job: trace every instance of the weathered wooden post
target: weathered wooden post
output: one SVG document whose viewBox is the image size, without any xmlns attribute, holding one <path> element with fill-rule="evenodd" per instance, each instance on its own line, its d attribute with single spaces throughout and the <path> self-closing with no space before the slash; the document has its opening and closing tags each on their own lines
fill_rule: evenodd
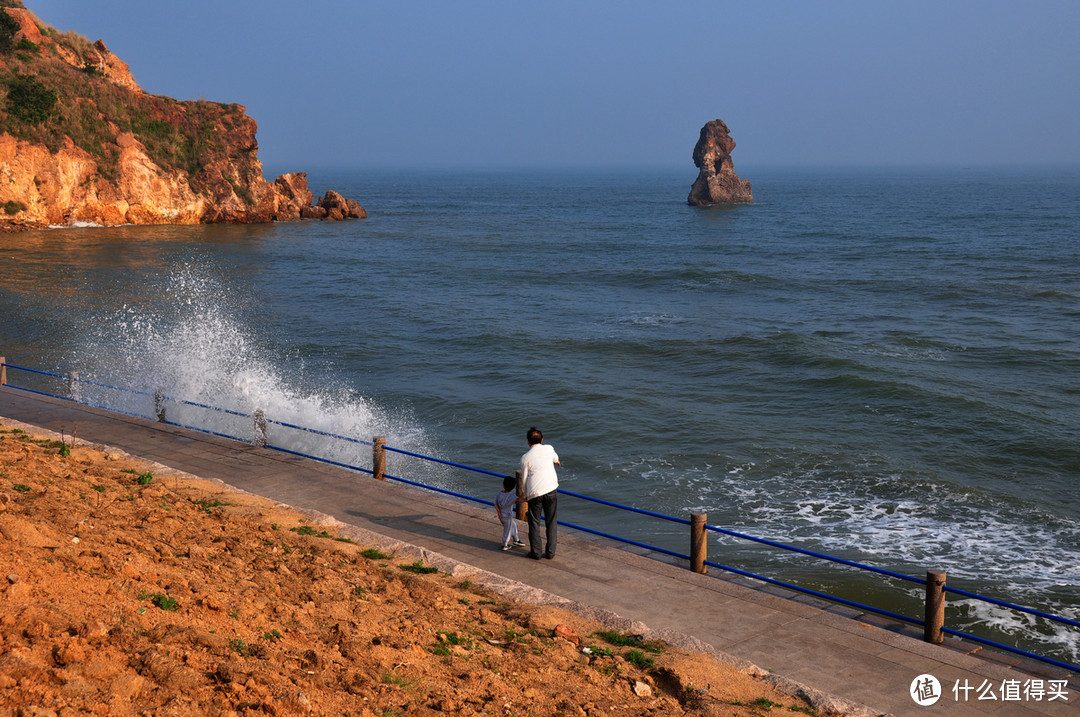
<svg viewBox="0 0 1080 717">
<path fill-rule="evenodd" d="M 0 355 L 0 386 L 6 385 L 6 358 Z"/>
<path fill-rule="evenodd" d="M 516 516 L 518 520 L 527 520 L 527 503 L 516 503 Z M 524 489 L 520 470 L 515 472 L 516 484 L 516 496 L 519 498 L 523 497 L 524 493 Z"/>
<path fill-rule="evenodd" d="M 165 398 L 163 393 L 160 391 L 156 391 L 154 395 L 154 411 L 158 421 L 164 423 L 166 422 Z"/>
<path fill-rule="evenodd" d="M 80 399 L 80 391 L 79 386 L 78 371 L 71 371 L 68 376 L 68 380 L 69 398 L 74 401 L 78 402 Z"/>
<path fill-rule="evenodd" d="M 704 562 L 707 558 L 707 546 L 705 526 L 707 519 L 707 513 L 691 513 L 690 542 L 691 570 L 696 573 L 703 574 L 708 573 Z"/>
<path fill-rule="evenodd" d="M 385 445 L 386 441 L 386 436 L 378 436 L 373 439 L 372 447 L 373 449 L 373 457 L 372 461 L 373 469 L 373 476 L 376 480 L 385 481 L 386 457 Z"/>
<path fill-rule="evenodd" d="M 256 409 L 253 414 L 254 432 L 254 445 L 261 447 L 265 447 L 268 441 L 267 423 L 263 409 Z"/>
<path fill-rule="evenodd" d="M 928 570 L 926 576 L 926 587 L 924 633 L 924 641 L 934 644 L 942 644 L 944 638 L 942 629 L 944 624 L 946 571 L 942 570 Z"/>
</svg>

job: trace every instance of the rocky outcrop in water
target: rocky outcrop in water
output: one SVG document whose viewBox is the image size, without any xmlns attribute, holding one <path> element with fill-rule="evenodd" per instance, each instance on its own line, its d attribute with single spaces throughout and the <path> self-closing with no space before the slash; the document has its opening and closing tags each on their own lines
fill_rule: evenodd
<svg viewBox="0 0 1080 717">
<path fill-rule="evenodd" d="M 285 174 L 270 183 L 264 179 L 256 139 L 257 125 L 241 105 L 179 100 L 143 93 L 127 66 L 100 41 L 92 43 L 73 33 L 60 33 L 42 23 L 17 0 L 0 0 L 0 229 L 29 229 L 59 225 L 247 223 L 293 220 L 308 217 L 335 219 L 367 216 L 357 203 L 337 195 L 313 206 L 306 173 Z"/>
<path fill-rule="evenodd" d="M 688 199 L 689 205 L 700 206 L 720 204 L 753 203 L 752 183 L 741 179 L 734 173 L 731 152 L 736 145 L 730 136 L 728 127 L 722 120 L 717 119 L 707 123 L 701 130 L 699 139 L 693 151 L 693 162 L 701 170 L 691 189 Z"/>
</svg>

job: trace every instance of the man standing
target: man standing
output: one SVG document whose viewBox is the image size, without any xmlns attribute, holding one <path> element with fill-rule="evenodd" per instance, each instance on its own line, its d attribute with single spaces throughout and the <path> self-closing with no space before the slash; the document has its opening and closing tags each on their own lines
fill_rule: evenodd
<svg viewBox="0 0 1080 717">
<path fill-rule="evenodd" d="M 527 439 L 530 449 L 522 456 L 520 469 L 528 511 L 527 519 L 529 530 L 530 551 L 527 557 L 537 560 L 543 557 L 549 559 L 554 557 L 557 545 L 557 495 L 558 481 L 554 466 L 561 465 L 559 458 L 553 447 L 543 444 L 543 434 L 534 427 L 528 430 Z M 546 531 L 547 546 L 545 552 L 540 531 L 541 512 L 543 514 Z"/>
</svg>

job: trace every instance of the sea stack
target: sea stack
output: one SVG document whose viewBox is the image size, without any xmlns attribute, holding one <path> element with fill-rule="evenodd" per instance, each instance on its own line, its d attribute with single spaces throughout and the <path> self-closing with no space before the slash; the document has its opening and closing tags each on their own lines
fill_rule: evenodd
<svg viewBox="0 0 1080 717">
<path fill-rule="evenodd" d="M 722 120 L 716 119 L 705 124 L 701 130 L 699 139 L 693 151 L 693 159 L 695 166 L 699 168 L 699 175 L 692 186 L 688 199 L 689 204 L 695 206 L 706 206 L 720 204 L 753 203 L 753 199 L 751 183 L 741 179 L 734 173 L 731 152 L 736 145 L 730 136 L 728 127 Z"/>
</svg>

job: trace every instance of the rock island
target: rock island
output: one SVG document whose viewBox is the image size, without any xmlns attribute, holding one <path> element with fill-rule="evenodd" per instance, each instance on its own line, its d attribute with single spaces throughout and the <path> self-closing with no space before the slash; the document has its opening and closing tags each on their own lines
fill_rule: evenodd
<svg viewBox="0 0 1080 717">
<path fill-rule="evenodd" d="M 731 153 L 736 145 L 730 136 L 728 127 L 722 120 L 716 119 L 705 124 L 701 130 L 699 139 L 693 151 L 693 161 L 700 171 L 691 189 L 688 199 L 689 205 L 702 206 L 721 204 L 753 203 L 752 183 L 741 179 L 734 173 Z"/>
</svg>

